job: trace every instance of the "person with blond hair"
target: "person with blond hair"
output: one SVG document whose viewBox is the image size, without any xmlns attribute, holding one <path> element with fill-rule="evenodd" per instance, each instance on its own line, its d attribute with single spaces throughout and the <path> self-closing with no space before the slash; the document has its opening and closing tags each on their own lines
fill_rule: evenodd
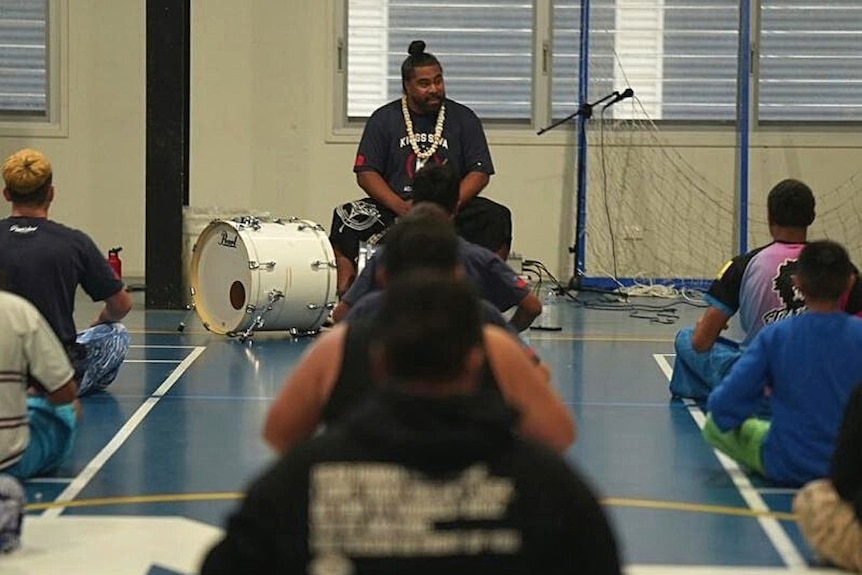
<svg viewBox="0 0 862 575">
<path fill-rule="evenodd" d="M 120 322 L 132 308 L 132 300 L 123 283 L 115 274 L 102 253 L 87 234 L 49 219 L 49 210 L 55 197 L 52 164 L 41 151 L 25 148 L 8 157 L 2 165 L 5 199 L 12 204 L 11 216 L 0 220 L 0 271 L 5 277 L 8 290 L 30 301 L 44 317 L 64 346 L 74 366 L 79 395 L 105 389 L 115 378 L 128 350 L 130 341 L 127 329 Z M 104 306 L 89 328 L 77 333 L 74 321 L 75 292 L 79 286 L 95 301 L 104 301 Z"/>
</svg>

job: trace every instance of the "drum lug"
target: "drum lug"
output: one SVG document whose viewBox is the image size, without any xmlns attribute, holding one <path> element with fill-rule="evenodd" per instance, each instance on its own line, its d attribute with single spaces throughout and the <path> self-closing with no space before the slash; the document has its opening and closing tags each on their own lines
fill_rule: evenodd
<svg viewBox="0 0 862 575">
<path fill-rule="evenodd" d="M 246 227 L 253 229 L 255 231 L 259 231 L 261 227 L 259 218 L 252 216 L 244 216 L 240 217 L 236 217 L 231 220 L 237 223 L 240 230 Z"/>
<path fill-rule="evenodd" d="M 310 229 L 318 231 L 326 231 L 321 224 L 313 223 L 315 224 L 309 223 L 302 223 L 297 226 L 297 231 L 303 231 L 307 229 Z"/>
<path fill-rule="evenodd" d="M 255 317 L 251 324 L 244 332 L 230 335 L 238 335 L 239 339 L 243 342 L 253 335 L 254 330 L 264 326 L 265 322 L 264 316 L 273 309 L 274 303 L 284 298 L 284 292 L 277 289 L 272 289 L 268 295 L 269 303 L 263 311 Z M 252 313 L 257 309 L 253 304 L 246 307 L 246 313 Z"/>
<path fill-rule="evenodd" d="M 278 289 L 274 289 L 269 292 L 268 297 L 270 303 L 274 303 L 280 299 L 284 298 L 284 292 Z M 268 307 L 267 312 L 272 308 Z"/>
<path fill-rule="evenodd" d="M 272 270 L 276 266 L 276 262 L 274 261 L 259 263 L 255 261 L 249 261 L 248 266 L 250 270 L 256 270 L 262 268 L 268 270 Z"/>
<path fill-rule="evenodd" d="M 335 262 L 325 261 L 320 260 L 316 260 L 311 263 L 311 267 L 316 271 L 324 267 L 332 269 L 336 268 Z"/>
</svg>

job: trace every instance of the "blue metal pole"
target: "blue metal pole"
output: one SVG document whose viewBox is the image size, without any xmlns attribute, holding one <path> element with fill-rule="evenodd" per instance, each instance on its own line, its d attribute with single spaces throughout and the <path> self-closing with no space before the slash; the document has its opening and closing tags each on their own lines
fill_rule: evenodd
<svg viewBox="0 0 862 575">
<path fill-rule="evenodd" d="M 751 0 L 740 0 L 739 74 L 738 81 L 737 116 L 738 120 L 737 133 L 739 208 L 738 214 L 739 220 L 738 232 L 739 253 L 745 253 L 748 249 L 749 162 L 750 144 L 751 73 L 752 69 L 751 18 Z"/>
<path fill-rule="evenodd" d="M 588 118 L 581 114 L 577 118 L 577 171 L 576 194 L 576 223 L 574 251 L 575 255 L 575 263 L 574 278 L 578 281 L 581 272 L 585 271 L 586 206 L 587 174 L 587 144 L 586 127 Z M 579 105 L 582 106 L 588 102 L 589 74 L 589 40 L 590 0 L 582 0 L 581 4 L 580 19 L 579 73 L 578 95 Z"/>
</svg>

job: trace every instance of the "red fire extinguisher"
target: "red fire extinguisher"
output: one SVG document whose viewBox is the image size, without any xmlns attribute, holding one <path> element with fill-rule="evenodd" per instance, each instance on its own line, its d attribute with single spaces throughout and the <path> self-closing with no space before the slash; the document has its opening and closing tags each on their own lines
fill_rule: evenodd
<svg viewBox="0 0 862 575">
<path fill-rule="evenodd" d="M 122 279 L 122 262 L 118 255 L 121 250 L 122 252 L 123 247 L 117 247 L 111 248 L 108 252 L 108 257 L 107 261 L 118 279 Z"/>
</svg>

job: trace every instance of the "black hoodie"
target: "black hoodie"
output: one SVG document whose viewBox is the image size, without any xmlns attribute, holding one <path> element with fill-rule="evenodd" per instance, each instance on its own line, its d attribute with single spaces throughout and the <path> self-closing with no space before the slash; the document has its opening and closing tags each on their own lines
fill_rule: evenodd
<svg viewBox="0 0 862 575">
<path fill-rule="evenodd" d="M 430 399 L 388 390 L 375 392 L 348 418 L 319 437 L 295 448 L 253 484 L 241 508 L 230 517 L 225 538 L 209 552 L 201 571 L 206 575 L 234 573 L 336 575 L 423 574 L 620 574 L 620 566 L 614 537 L 606 518 L 592 491 L 564 460 L 550 450 L 512 435 L 514 418 L 497 393 Z"/>
<path fill-rule="evenodd" d="M 834 485 L 840 497 L 854 506 L 857 520 L 862 522 L 862 459 L 858 456 L 862 450 L 862 384 L 855 389 L 845 409 L 842 424 L 832 462 L 831 476 Z"/>
</svg>

